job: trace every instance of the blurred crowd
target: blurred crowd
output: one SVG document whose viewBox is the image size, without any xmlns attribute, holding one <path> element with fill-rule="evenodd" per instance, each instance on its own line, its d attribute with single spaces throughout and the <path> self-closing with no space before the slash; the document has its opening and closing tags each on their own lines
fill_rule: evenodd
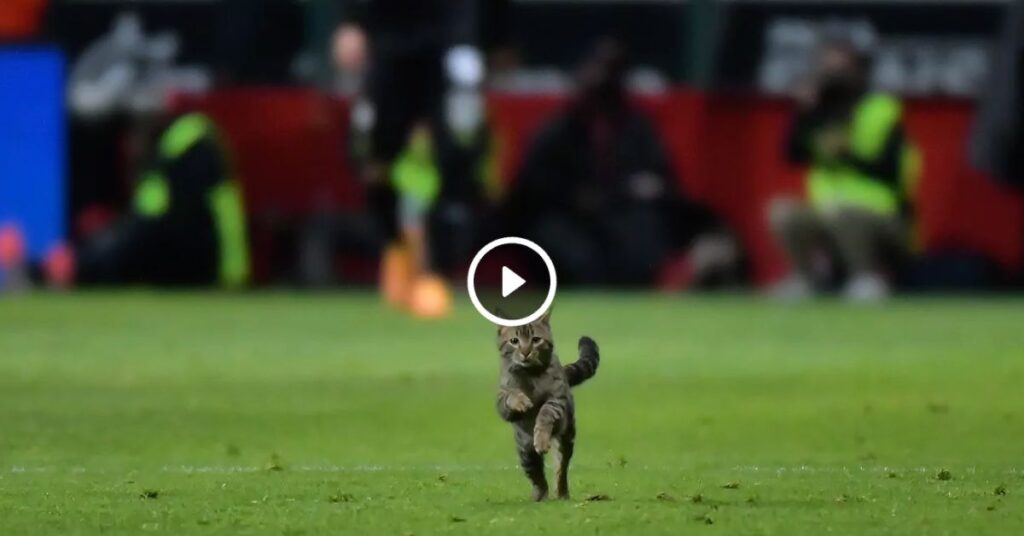
<svg viewBox="0 0 1024 536">
<path fill-rule="evenodd" d="M 112 18 L 110 30 L 81 53 L 69 72 L 68 103 L 76 117 L 71 150 L 95 156 L 116 150 L 131 178 L 130 195 L 119 208 L 73 205 L 71 242 L 31 264 L 24 253 L 24 230 L 9 222 L 0 227 L 0 261 L 7 286 L 45 279 L 58 286 L 137 283 L 242 287 L 253 283 L 245 190 L 229 137 L 211 115 L 169 106 L 172 94 L 205 92 L 284 79 L 343 96 L 349 104 L 347 146 L 337 141 L 366 201 L 361 208 L 317 207 L 296 224 L 288 281 L 307 286 L 328 286 L 346 282 L 337 269 L 338 256 L 353 253 L 380 260 L 378 282 L 386 300 L 421 317 L 445 316 L 451 306 L 451 286 L 475 250 L 496 236 L 529 237 L 550 252 L 564 285 L 657 287 L 670 291 L 751 287 L 748 247 L 731 221 L 705 200 L 689 192 L 649 112 L 632 97 L 636 91 L 663 88 L 665 81 L 643 75 L 629 39 L 609 33 L 595 38 L 554 86 L 567 95 L 529 140 L 511 177 L 496 177 L 495 159 L 502 149 L 488 112 L 486 93 L 499 85 L 514 86 L 521 54 L 510 35 L 509 2 L 461 0 L 312 0 L 303 6 L 306 25 L 283 22 L 298 13 L 282 0 L 219 0 L 215 33 L 207 45 L 215 50 L 212 71 L 195 70 L 176 60 L 187 45 L 171 34 L 146 35 L 143 22 L 129 11 Z M 909 281 L 922 252 L 915 202 L 925 155 L 907 125 L 902 98 L 873 85 L 873 51 L 858 32 L 822 33 L 788 90 L 793 114 L 777 159 L 804 169 L 801 193 L 773 197 L 763 209 L 763 222 L 787 260 L 790 272 L 767 286 L 771 296 L 790 301 L 832 291 L 854 301 L 878 301 Z M 977 166 L 1013 186 L 1024 183 L 1020 164 L 1020 33 L 1024 26 L 1018 2 L 1010 2 L 999 50 L 999 65 L 977 122 L 974 153 Z M 48 0 L 5 0 L 0 3 L 0 44 L 61 41 Z M 118 124 L 113 140 L 95 126 L 116 115 Z"/>
</svg>

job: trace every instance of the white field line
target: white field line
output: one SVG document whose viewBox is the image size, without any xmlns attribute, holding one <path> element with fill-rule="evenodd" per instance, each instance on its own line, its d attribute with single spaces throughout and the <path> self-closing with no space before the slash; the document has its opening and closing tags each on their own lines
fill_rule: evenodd
<svg viewBox="0 0 1024 536">
<path fill-rule="evenodd" d="M 282 465 L 282 472 L 325 473 L 414 472 L 469 472 L 518 470 L 518 466 L 506 465 L 379 465 L 364 464 L 347 466 L 337 465 Z M 137 471 L 151 471 L 155 468 L 113 468 L 74 466 L 70 467 L 52 466 L 31 466 L 15 465 L 0 469 L 0 474 L 27 474 L 50 473 L 87 474 L 126 473 Z M 241 465 L 163 465 L 154 469 L 159 472 L 177 474 L 223 474 L 272 472 L 267 466 Z"/>
<path fill-rule="evenodd" d="M 659 471 L 751 473 L 781 477 L 788 475 L 813 474 L 900 473 L 914 473 L 929 474 L 938 472 L 945 467 L 933 466 L 904 467 L 859 465 L 853 466 L 819 466 L 809 465 L 775 466 L 745 465 L 726 467 L 700 466 L 630 466 L 622 470 Z M 465 465 L 461 464 L 413 465 L 364 464 L 358 465 L 285 465 L 281 472 L 318 473 L 430 472 L 487 472 L 520 471 L 517 465 Z M 0 474 L 25 475 L 44 473 L 92 474 L 143 472 L 154 470 L 145 468 L 110 468 L 75 466 L 68 467 L 52 466 L 14 466 L 0 467 Z M 174 474 L 239 474 L 268 472 L 267 466 L 241 465 L 164 465 L 154 469 L 160 472 Z M 957 472 L 976 475 L 978 468 L 972 467 L 952 467 Z M 1009 475 L 1023 475 L 1024 470 L 1017 468 L 1008 468 L 1002 472 Z M 583 469 L 592 468 L 605 470 L 605 466 L 583 466 Z"/>
</svg>

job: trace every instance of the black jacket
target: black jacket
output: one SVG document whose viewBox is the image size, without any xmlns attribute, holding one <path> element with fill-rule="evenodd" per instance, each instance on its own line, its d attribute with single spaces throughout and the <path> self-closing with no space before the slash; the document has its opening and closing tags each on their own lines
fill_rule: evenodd
<svg viewBox="0 0 1024 536">
<path fill-rule="evenodd" d="M 510 226 L 520 231 L 546 215 L 555 214 L 568 217 L 585 225 L 601 221 L 624 209 L 651 210 L 670 232 L 670 240 L 677 245 L 687 244 L 696 235 L 719 226 L 717 218 L 703 206 L 685 198 L 654 125 L 639 110 L 626 106 L 619 111 L 596 119 L 572 107 L 560 113 L 544 126 L 530 145 L 503 211 Z"/>
</svg>

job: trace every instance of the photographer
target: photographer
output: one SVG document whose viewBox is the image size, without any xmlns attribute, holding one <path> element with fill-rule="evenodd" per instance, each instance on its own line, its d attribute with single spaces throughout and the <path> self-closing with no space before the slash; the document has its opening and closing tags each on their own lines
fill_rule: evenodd
<svg viewBox="0 0 1024 536">
<path fill-rule="evenodd" d="M 843 295 L 852 300 L 868 301 L 881 299 L 891 294 L 889 279 L 911 250 L 912 193 L 920 167 L 919 156 L 904 131 L 902 105 L 895 97 L 869 92 L 867 79 L 868 61 L 862 54 L 846 43 L 831 43 L 822 48 L 813 80 L 798 91 L 798 109 L 792 125 L 786 149 L 786 158 L 792 163 L 809 165 L 806 181 L 806 201 L 784 198 L 773 199 L 769 208 L 769 218 L 774 234 L 784 249 L 795 272 L 775 288 L 776 296 L 786 299 L 804 298 L 828 285 L 833 278 L 844 280 Z M 832 268 L 823 270 L 817 259 L 830 259 Z"/>
</svg>

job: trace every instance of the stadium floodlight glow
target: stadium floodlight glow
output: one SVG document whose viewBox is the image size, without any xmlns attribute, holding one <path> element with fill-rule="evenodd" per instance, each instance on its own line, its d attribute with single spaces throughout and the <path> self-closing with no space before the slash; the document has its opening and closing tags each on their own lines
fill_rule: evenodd
<svg viewBox="0 0 1024 536">
<path fill-rule="evenodd" d="M 479 250 L 472 260 L 467 276 L 467 290 L 472 304 L 479 313 L 488 320 L 501 326 L 512 327 L 528 324 L 537 320 L 551 307 L 557 290 L 557 278 L 554 265 L 549 255 L 538 245 L 532 241 L 519 237 L 504 237 L 492 241 Z M 521 318 L 513 319 L 506 319 L 496 315 L 483 306 L 478 297 L 475 282 L 475 276 L 480 263 L 485 256 L 498 246 L 515 245 L 527 247 L 539 256 L 544 263 L 549 277 L 549 284 L 546 296 L 541 306 L 530 314 Z"/>
</svg>

